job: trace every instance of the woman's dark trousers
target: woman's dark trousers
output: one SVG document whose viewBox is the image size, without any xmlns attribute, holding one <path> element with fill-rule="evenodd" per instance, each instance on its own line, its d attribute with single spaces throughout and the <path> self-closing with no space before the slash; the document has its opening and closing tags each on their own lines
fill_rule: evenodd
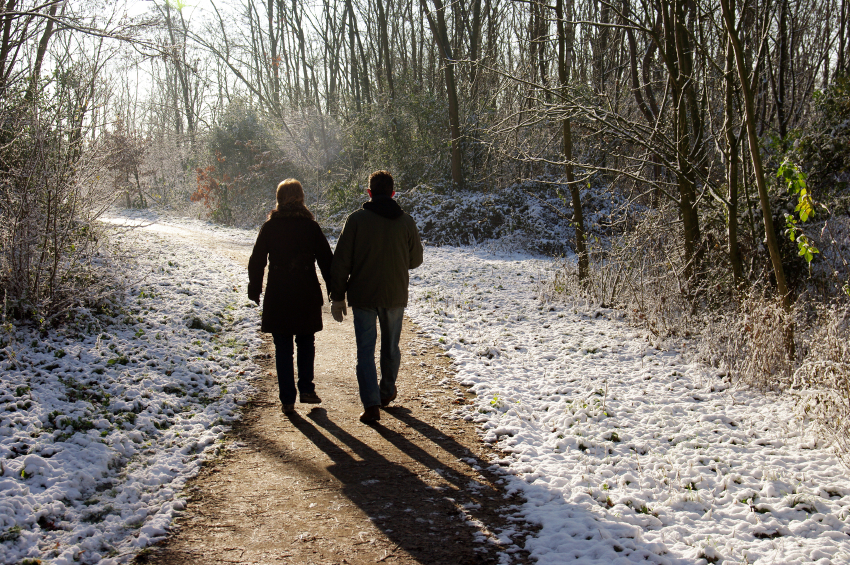
<svg viewBox="0 0 850 565">
<path fill-rule="evenodd" d="M 296 390 L 293 363 L 293 335 L 272 332 L 276 352 L 275 357 L 279 388 L 279 397 L 282 404 L 294 404 L 296 399 Z M 303 334 L 294 336 L 294 341 L 297 348 L 297 364 L 298 376 L 297 391 L 302 394 L 315 392 L 314 377 L 315 340 L 314 334 Z"/>
</svg>

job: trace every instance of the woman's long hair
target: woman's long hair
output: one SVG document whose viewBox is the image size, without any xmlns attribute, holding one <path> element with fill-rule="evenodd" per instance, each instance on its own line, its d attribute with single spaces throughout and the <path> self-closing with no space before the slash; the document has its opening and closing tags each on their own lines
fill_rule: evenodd
<svg viewBox="0 0 850 565">
<path fill-rule="evenodd" d="M 276 192 L 276 208 L 269 212 L 269 219 L 281 211 L 294 212 L 302 214 L 306 212 L 312 220 L 313 215 L 307 208 L 305 204 L 305 197 L 302 185 L 297 179 L 289 178 L 279 183 Z"/>
</svg>

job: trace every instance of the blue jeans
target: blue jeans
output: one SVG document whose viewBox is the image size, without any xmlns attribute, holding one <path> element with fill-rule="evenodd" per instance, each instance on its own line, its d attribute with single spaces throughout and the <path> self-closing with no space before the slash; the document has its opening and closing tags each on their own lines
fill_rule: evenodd
<svg viewBox="0 0 850 565">
<path fill-rule="evenodd" d="M 364 407 L 380 406 L 382 397 L 389 398 L 396 390 L 396 381 L 400 365 L 401 355 L 399 343 L 403 319 L 404 307 L 392 308 L 374 307 L 352 307 L 357 353 L 356 371 L 361 401 Z M 376 318 L 380 325 L 381 335 L 380 370 L 382 376 L 379 385 L 375 361 L 375 352 L 377 337 Z"/>
<path fill-rule="evenodd" d="M 279 397 L 282 404 L 294 404 L 296 399 L 296 392 L 293 363 L 293 336 L 279 333 L 272 332 L 275 348 L 275 358 L 279 389 Z M 315 392 L 314 375 L 315 340 L 314 334 L 294 335 L 294 340 L 297 347 L 298 391 L 303 394 Z"/>
</svg>

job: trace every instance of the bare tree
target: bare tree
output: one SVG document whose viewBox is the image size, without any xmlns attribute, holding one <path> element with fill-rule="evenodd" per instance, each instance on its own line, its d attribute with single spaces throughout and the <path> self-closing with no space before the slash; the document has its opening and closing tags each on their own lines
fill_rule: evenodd
<svg viewBox="0 0 850 565">
<path fill-rule="evenodd" d="M 429 10 L 425 0 L 420 0 L 434 37 L 435 42 L 439 47 L 443 61 L 444 67 L 445 84 L 448 101 L 451 136 L 451 164 L 452 180 L 456 187 L 460 189 L 464 188 L 462 144 L 458 95 L 454 73 L 456 64 L 451 43 L 448 36 L 445 18 L 445 8 L 441 0 L 432 0 L 434 7 L 433 12 Z"/>
<path fill-rule="evenodd" d="M 766 241 L 779 294 L 786 306 L 790 306 L 790 297 L 773 224 L 772 212 L 765 178 L 758 137 L 756 131 L 756 117 L 754 107 L 753 93 L 748 70 L 745 60 L 734 13 L 729 0 L 720 0 L 726 30 L 734 56 L 744 104 L 744 121 L 746 126 L 751 159 L 762 210 Z"/>
<path fill-rule="evenodd" d="M 562 121 L 563 150 L 565 161 L 564 169 L 566 182 L 570 191 L 573 209 L 573 221 L 575 226 L 576 240 L 576 253 L 578 257 L 578 273 L 579 279 L 583 284 L 589 278 L 589 262 L 587 252 L 586 237 L 581 199 L 578 185 L 575 180 L 573 165 L 573 144 L 570 117 L 564 117 Z M 566 96 L 570 81 L 571 53 L 573 49 L 574 36 L 572 22 L 572 0 L 567 0 L 566 10 L 564 4 L 564 0 L 557 0 L 555 8 L 556 16 L 558 47 L 558 71 L 562 95 Z"/>
</svg>

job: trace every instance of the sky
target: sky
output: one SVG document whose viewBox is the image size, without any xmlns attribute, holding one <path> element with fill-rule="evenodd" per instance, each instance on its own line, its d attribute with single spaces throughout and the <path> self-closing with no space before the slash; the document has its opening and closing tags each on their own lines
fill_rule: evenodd
<svg viewBox="0 0 850 565">
<path fill-rule="evenodd" d="M 190 18 L 198 12 L 201 13 L 212 10 L 212 2 L 209 0 L 171 0 L 173 6 L 181 4 L 185 7 Z M 154 0 L 128 0 L 128 15 L 134 17 L 142 15 L 147 11 L 152 8 L 154 4 Z M 226 0 L 219 0 L 218 4 L 220 8 Z"/>
</svg>

